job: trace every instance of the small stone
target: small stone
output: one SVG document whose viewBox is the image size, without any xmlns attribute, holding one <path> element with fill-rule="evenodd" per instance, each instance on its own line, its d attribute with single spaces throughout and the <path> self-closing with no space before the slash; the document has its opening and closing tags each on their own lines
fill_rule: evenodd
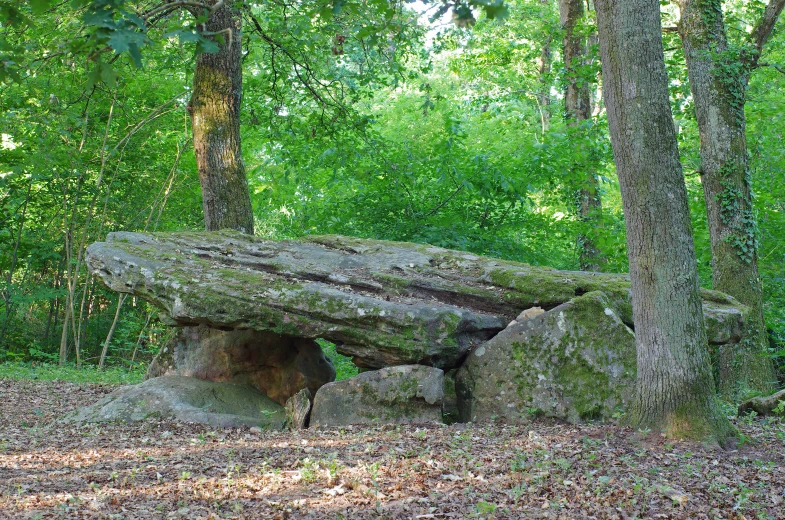
<svg viewBox="0 0 785 520">
<path fill-rule="evenodd" d="M 545 311 L 540 307 L 532 307 L 525 310 L 520 313 L 514 322 L 519 322 L 533 317 L 544 313 Z"/>
<path fill-rule="evenodd" d="M 776 415 L 785 416 L 785 389 L 768 396 L 762 397 L 755 397 L 741 404 L 738 409 L 738 415 L 741 416 L 754 412 L 760 416 Z"/>
<path fill-rule="evenodd" d="M 311 411 L 311 393 L 306 387 L 288 399 L 285 406 L 288 424 L 295 429 L 302 429 L 307 427 Z"/>
</svg>

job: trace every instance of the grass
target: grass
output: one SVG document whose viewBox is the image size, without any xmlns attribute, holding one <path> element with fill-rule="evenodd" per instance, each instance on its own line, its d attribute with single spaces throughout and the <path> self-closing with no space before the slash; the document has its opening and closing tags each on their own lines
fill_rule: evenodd
<svg viewBox="0 0 785 520">
<path fill-rule="evenodd" d="M 144 380 L 144 370 L 137 369 L 131 370 L 119 367 L 109 367 L 101 371 L 94 365 L 84 365 L 79 368 L 72 364 L 60 365 L 37 362 L 24 362 L 16 361 L 0 363 L 0 379 L 20 379 L 50 381 L 58 380 L 79 383 L 137 384 Z"/>
<path fill-rule="evenodd" d="M 121 367 L 108 367 L 102 371 L 93 365 L 83 365 L 79 368 L 71 363 L 62 366 L 52 363 L 24 361 L 7 361 L 0 363 L 0 379 L 4 379 L 53 381 L 57 380 L 78 383 L 133 384 L 141 383 L 144 379 L 146 367 L 142 365 L 132 369 Z M 318 341 L 327 356 L 332 360 L 336 370 L 336 381 L 347 379 L 358 375 L 358 368 L 352 363 L 351 358 L 338 354 L 334 343 L 319 339 Z"/>
</svg>

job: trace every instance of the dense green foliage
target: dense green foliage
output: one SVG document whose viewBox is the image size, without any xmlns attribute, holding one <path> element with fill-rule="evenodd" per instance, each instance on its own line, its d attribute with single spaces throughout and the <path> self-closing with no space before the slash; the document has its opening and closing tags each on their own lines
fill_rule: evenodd
<svg viewBox="0 0 785 520">
<path fill-rule="evenodd" d="M 292 5 L 275 2 L 255 4 L 245 15 L 243 146 L 258 234 L 273 239 L 331 232 L 363 237 L 422 242 L 563 269 L 578 269 L 577 236 L 590 236 L 607 259 L 607 271 L 626 271 L 624 224 L 603 109 L 596 93 L 593 121 L 572 129 L 563 120 L 564 65 L 559 61 L 561 36 L 555 2 L 508 1 L 509 15 L 503 23 L 482 18 L 471 28 L 443 27 L 438 34 L 409 10 L 382 8 L 364 12 L 359 2 L 344 10 L 319 11 L 317 2 Z M 35 11 L 18 8 L 33 21 L 25 27 L 2 20 L 0 94 L 0 360 L 57 361 L 64 318 L 69 361 L 79 346 L 81 363 L 96 363 L 116 310 L 118 296 L 93 282 L 85 272 L 83 247 L 115 230 L 199 229 L 204 226 L 187 109 L 196 46 L 207 45 L 175 14 L 145 32 L 145 39 L 112 49 L 127 52 L 115 60 L 110 49 L 98 58 L 75 51 L 73 37 L 86 31 L 105 45 L 93 29 L 85 29 L 83 13 L 63 4 L 44 12 L 45 2 L 32 2 Z M 765 66 L 753 72 L 746 105 L 767 320 L 774 353 L 785 359 L 785 156 L 781 146 L 785 124 L 785 78 L 778 68 Z M 672 100 L 691 201 L 700 273 L 705 286 L 711 286 L 710 251 L 698 165 L 698 136 L 681 48 L 674 33 L 665 33 Z M 111 365 L 130 366 L 149 360 L 167 333 L 148 304 L 130 299 L 124 304 L 109 350 Z M 600 177 L 604 214 L 588 226 L 575 215 L 575 181 L 567 172 L 574 163 L 584 164 Z M 785 65 L 785 35 L 776 29 L 761 62 Z M 594 46 L 581 73 L 595 88 L 599 81 L 597 51 Z M 552 62 L 545 74 L 541 62 L 547 44 Z M 745 32 L 741 13 L 728 26 Z M 582 30 L 592 32 L 591 18 Z"/>
</svg>

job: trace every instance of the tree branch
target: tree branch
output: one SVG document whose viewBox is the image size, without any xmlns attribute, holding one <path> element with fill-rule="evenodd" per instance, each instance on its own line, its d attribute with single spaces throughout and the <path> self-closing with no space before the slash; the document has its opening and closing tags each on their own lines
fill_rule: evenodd
<svg viewBox="0 0 785 520">
<path fill-rule="evenodd" d="M 264 41 L 270 45 L 271 49 L 276 48 L 289 58 L 292 63 L 292 69 L 300 82 L 317 101 L 323 107 L 331 104 L 315 89 L 309 80 L 310 79 L 322 86 L 321 82 L 316 79 L 313 72 L 308 64 L 299 60 L 283 45 L 273 39 L 264 31 L 259 22 L 248 9 L 247 12 L 257 32 Z M 333 105 L 341 111 L 345 111 L 345 107 L 340 103 L 336 101 Z M 300 68 L 305 71 L 306 77 L 302 76 Z"/>
<path fill-rule="evenodd" d="M 752 61 L 752 65 L 755 66 L 764 46 L 768 40 L 771 34 L 775 24 L 780 14 L 785 6 L 785 0 L 770 0 L 762 16 L 755 26 L 750 36 L 750 41 L 754 46 L 756 51 L 755 56 Z"/>
<path fill-rule="evenodd" d="M 176 0 L 176 1 L 165 3 L 151 9 L 140 15 L 140 18 L 146 21 L 157 14 L 181 8 L 188 8 L 203 9 L 211 13 L 222 7 L 224 4 L 224 0 L 221 0 L 214 5 L 213 6 L 200 2 L 184 0 Z"/>
<path fill-rule="evenodd" d="M 785 66 L 784 66 L 777 64 L 764 62 L 760 62 L 756 65 L 759 67 L 769 67 L 774 69 L 783 74 L 785 74 Z"/>
</svg>

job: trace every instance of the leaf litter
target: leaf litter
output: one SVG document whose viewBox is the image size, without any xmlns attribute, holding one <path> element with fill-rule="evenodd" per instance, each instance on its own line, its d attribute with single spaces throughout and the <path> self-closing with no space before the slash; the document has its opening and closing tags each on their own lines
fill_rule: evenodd
<svg viewBox="0 0 785 520">
<path fill-rule="evenodd" d="M 610 425 L 569 425 L 543 419 L 520 425 L 497 424 L 357 427 L 269 432 L 254 428 L 219 429 L 157 418 L 134 424 L 64 425 L 57 420 L 80 406 L 92 403 L 114 389 L 112 385 L 77 384 L 58 381 L 0 380 L 0 518 L 85 518 L 236 519 L 493 518 L 723 518 L 727 519 L 784 518 L 782 504 L 785 499 L 785 424 L 778 419 L 736 420 L 744 442 L 730 451 L 694 442 L 677 442 Z"/>
</svg>

